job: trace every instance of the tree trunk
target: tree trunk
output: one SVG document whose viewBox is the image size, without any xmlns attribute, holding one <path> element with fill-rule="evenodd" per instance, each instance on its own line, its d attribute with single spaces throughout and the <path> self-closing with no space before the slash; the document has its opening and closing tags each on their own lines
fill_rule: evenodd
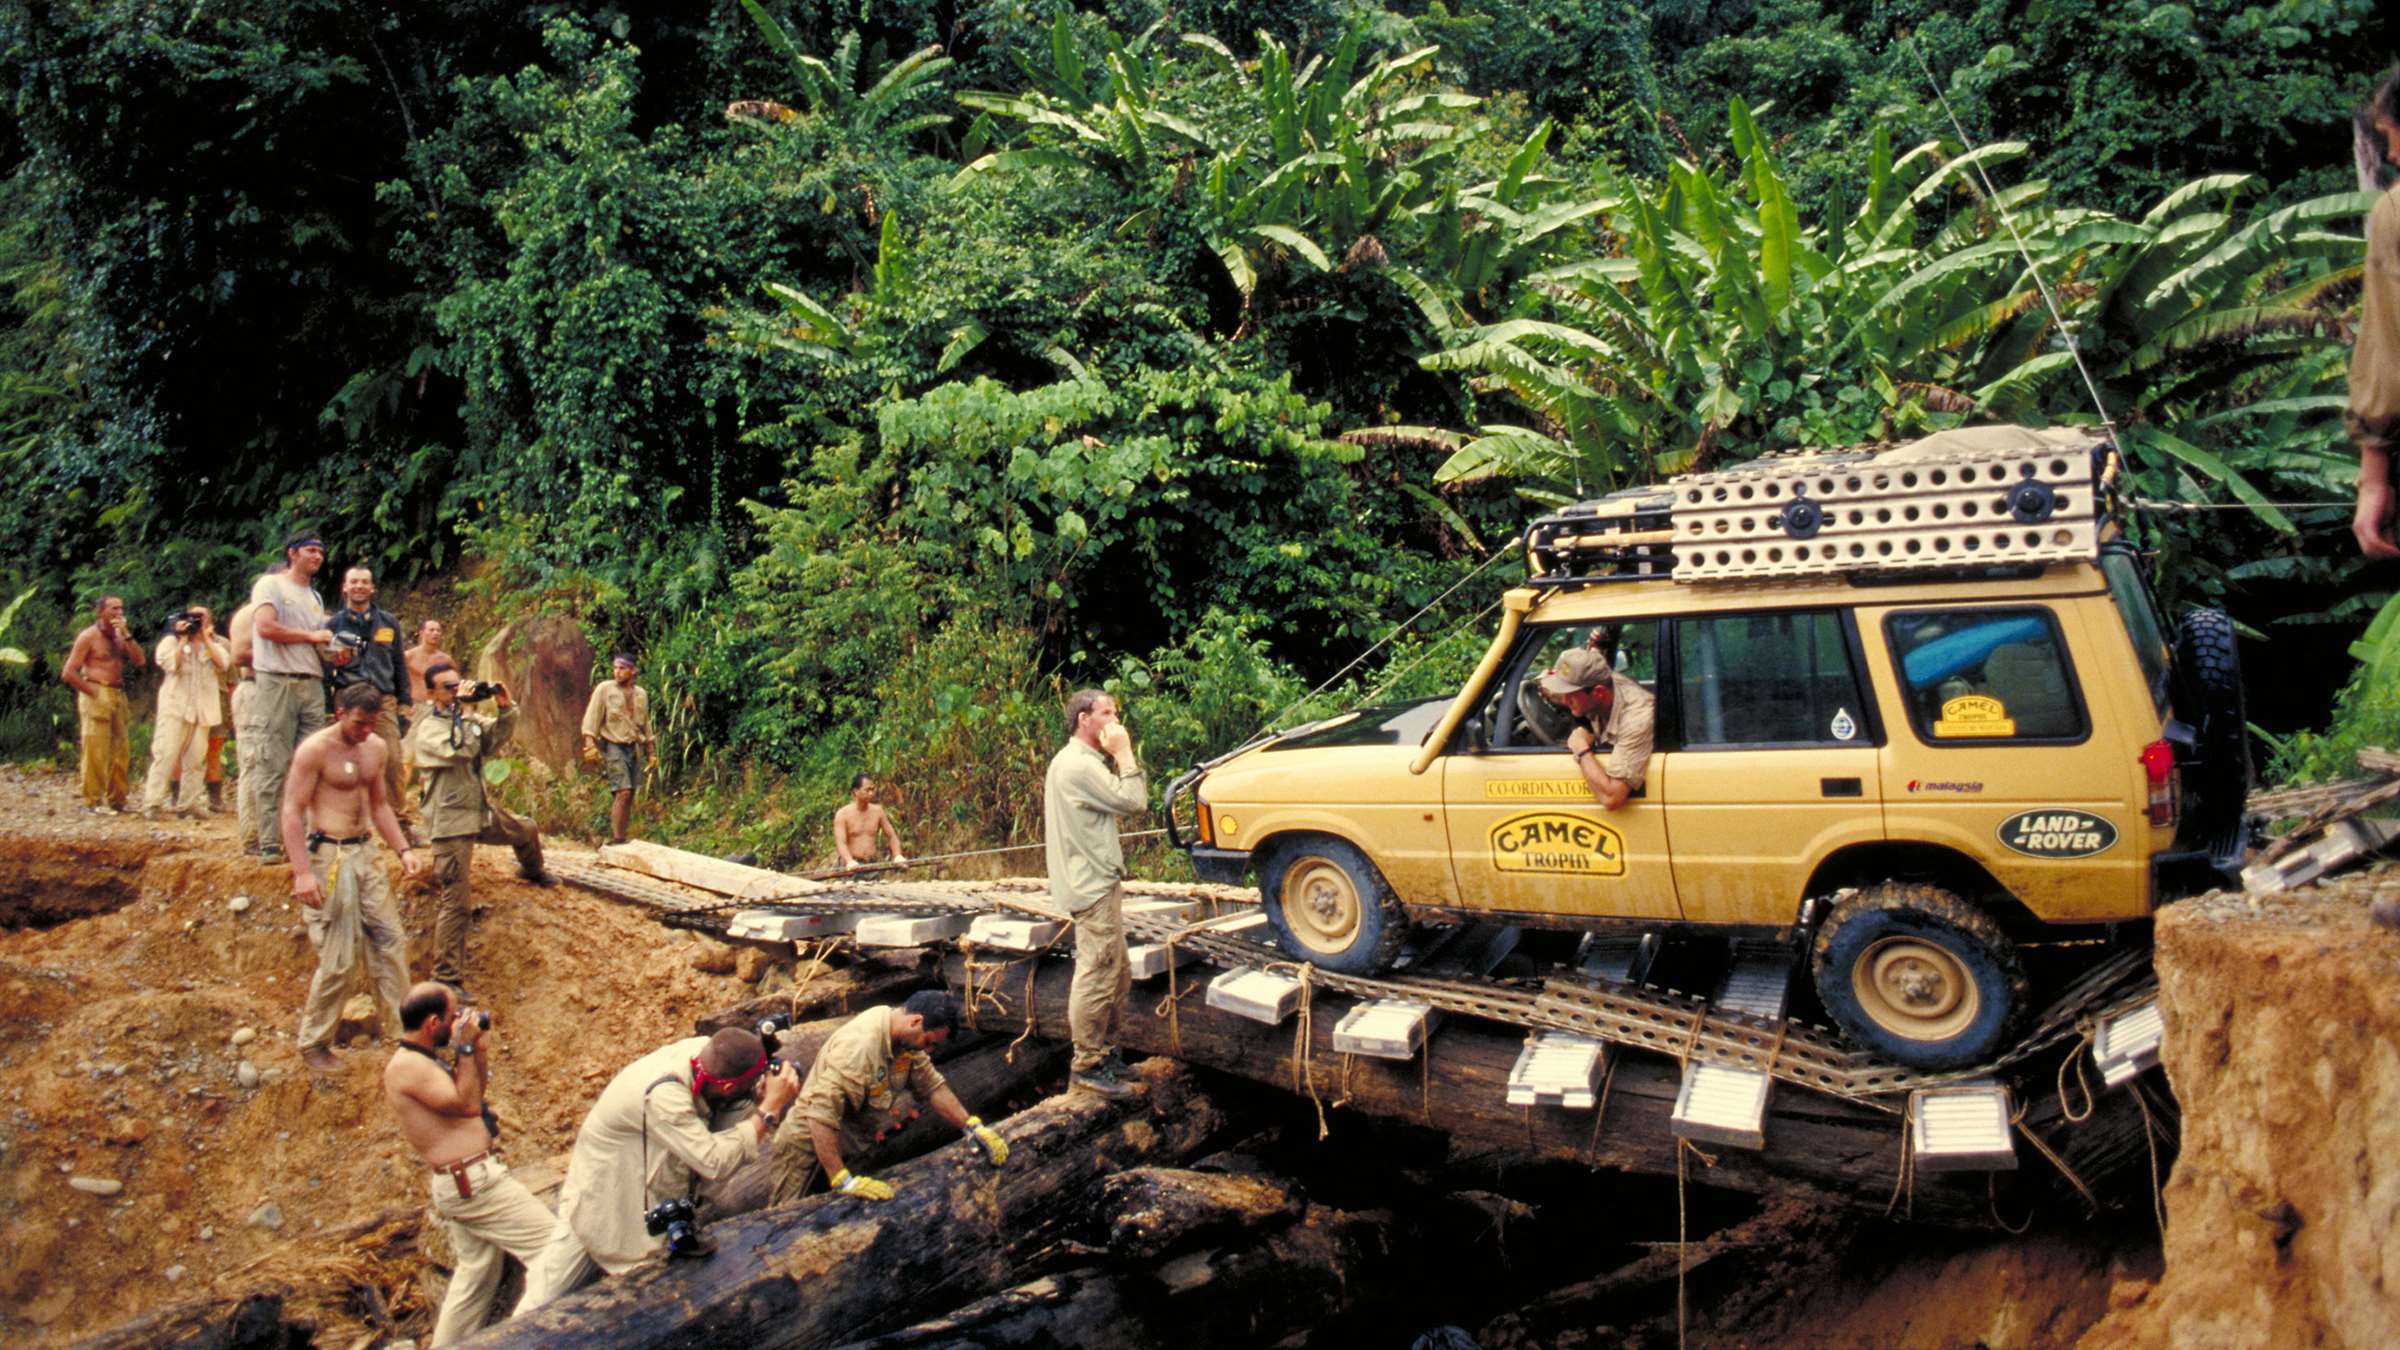
<svg viewBox="0 0 2400 1350">
<path fill-rule="evenodd" d="M 714 1224 L 707 1231 L 717 1250 L 705 1260 L 645 1265 L 489 1330 L 474 1343 L 484 1346 L 556 1347 L 738 1344 L 765 1347 L 823 1347 L 904 1325 L 916 1310 L 982 1296 L 1009 1287 L 1035 1258 L 1067 1237 L 1085 1219 L 1091 1188 L 1107 1174 L 1194 1154 L 1224 1119 L 1171 1065 L 1148 1069 L 1149 1092 L 1131 1102 L 1111 1102 L 1085 1092 L 1054 1097 L 996 1126 L 1012 1151 L 1006 1167 L 991 1169 L 979 1149 L 963 1142 L 882 1174 L 898 1195 L 881 1203 L 832 1194 Z"/>
<path fill-rule="evenodd" d="M 1300 1217 L 1307 1207 L 1279 1178 L 1211 1173 L 1176 1168 L 1144 1167 L 1116 1174 L 1102 1182 L 1100 1208 L 1109 1219 L 1105 1248 L 1117 1262 L 1151 1260 L 1183 1247 L 1281 1227 Z"/>
<path fill-rule="evenodd" d="M 924 953 L 911 952 L 898 959 L 871 957 L 810 977 L 802 976 L 795 989 L 764 995 L 701 1017 L 695 1023 L 695 1035 L 709 1035 L 726 1027 L 755 1028 L 759 1021 L 771 1015 L 788 1012 L 796 1022 L 818 1017 L 839 1016 L 873 1005 L 892 1002 L 938 982 L 939 976 L 923 958 Z"/>
</svg>

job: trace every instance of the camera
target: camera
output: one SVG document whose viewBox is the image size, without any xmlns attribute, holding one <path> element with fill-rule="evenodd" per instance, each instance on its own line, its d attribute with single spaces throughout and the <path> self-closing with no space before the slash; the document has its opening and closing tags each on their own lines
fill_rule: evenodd
<svg viewBox="0 0 2400 1350">
<path fill-rule="evenodd" d="M 491 1015 L 488 1010 L 470 1007 L 461 1008 L 460 1014 L 462 1018 L 470 1016 L 476 1019 L 477 1026 L 483 1030 L 489 1030 L 491 1023 Z"/>
<path fill-rule="evenodd" d="M 504 691 L 504 686 L 498 681 L 466 681 L 459 686 L 457 697 L 462 702 L 479 702 L 490 698 Z"/>
<path fill-rule="evenodd" d="M 167 616 L 163 628 L 167 631 L 179 636 L 187 636 L 198 632 L 201 626 L 201 619 L 198 613 L 188 607 L 174 612 Z"/>
<path fill-rule="evenodd" d="M 712 1249 L 701 1236 L 695 1207 L 689 1198 L 678 1197 L 659 1202 L 643 1215 L 645 1229 L 652 1237 L 664 1237 L 666 1253 L 669 1259 L 704 1256 Z"/>
<path fill-rule="evenodd" d="M 332 631 L 332 644 L 353 653 L 362 651 L 367 644 L 367 640 L 364 635 L 343 631 Z"/>
</svg>

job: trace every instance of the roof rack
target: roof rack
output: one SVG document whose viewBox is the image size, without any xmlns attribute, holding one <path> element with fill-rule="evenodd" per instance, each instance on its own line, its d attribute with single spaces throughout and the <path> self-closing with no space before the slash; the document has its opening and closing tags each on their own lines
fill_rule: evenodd
<svg viewBox="0 0 2400 1350">
<path fill-rule="evenodd" d="M 1680 582 L 1957 570 L 2092 559 L 2119 524 L 2116 449 L 2104 433 L 2089 429 L 1994 426 L 1938 433 L 1903 445 L 1775 455 L 1725 471 L 1681 477 L 1565 508 L 1532 523 L 1526 538 L 1534 584 L 1559 585 L 1669 577 Z"/>
</svg>

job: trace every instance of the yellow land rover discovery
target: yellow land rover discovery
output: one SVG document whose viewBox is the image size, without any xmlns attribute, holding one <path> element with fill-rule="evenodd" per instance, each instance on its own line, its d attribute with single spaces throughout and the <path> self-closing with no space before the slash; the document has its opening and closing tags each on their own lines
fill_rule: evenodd
<svg viewBox="0 0 2400 1350">
<path fill-rule="evenodd" d="M 1943 434 L 1893 449 L 1784 457 L 1605 498 L 1542 519 L 1526 535 L 1533 577 L 1506 595 L 1500 629 L 1468 683 L 1450 700 L 1363 709 L 1255 742 L 1176 781 L 1168 813 L 1204 879 L 1257 880 L 1277 939 L 1295 957 L 1351 974 L 1388 968 L 1413 922 L 1480 920 L 1546 927 L 1697 927 L 1780 935 L 1806 948 L 1822 1006 L 1856 1043 L 1915 1068 L 1971 1065 L 2001 1049 L 2029 1003 L 2021 944 L 2148 917 L 2155 906 L 2239 859 L 2250 765 L 2231 626 L 2220 611 L 2194 611 L 2170 639 L 2115 494 L 2115 448 L 2092 432 L 2001 427 Z M 1563 719 L 1533 687 L 1564 653 L 1589 644 L 1655 696 L 1655 746 L 1641 786 L 1619 810 L 1603 808 L 1564 745 Z"/>
</svg>

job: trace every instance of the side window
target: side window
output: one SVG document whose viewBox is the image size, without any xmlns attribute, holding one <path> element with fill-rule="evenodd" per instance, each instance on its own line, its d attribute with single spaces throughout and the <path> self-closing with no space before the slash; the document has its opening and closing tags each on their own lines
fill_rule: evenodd
<svg viewBox="0 0 2400 1350">
<path fill-rule="evenodd" d="M 2045 608 L 1899 612 L 1886 619 L 1888 639 L 1898 665 L 1912 722 L 1920 739 L 1932 745 L 2079 739 L 2089 730 L 2054 615 Z"/>
<path fill-rule="evenodd" d="M 1555 626 L 1535 629 L 1523 647 L 1506 683 L 1493 725 L 1503 731 L 1493 739 L 1494 748 L 1544 750 L 1562 748 L 1574 724 L 1566 712 L 1541 694 L 1537 684 L 1565 652 L 1591 644 L 1607 656 L 1615 672 L 1655 690 L 1658 662 L 1659 625 L 1655 620 L 1635 623 Z"/>
<path fill-rule="evenodd" d="M 1676 635 L 1684 747 L 1865 744 L 1870 731 L 1840 616 L 1831 612 L 1742 614 L 1677 620 Z"/>
<path fill-rule="evenodd" d="M 2156 709 L 2164 715 L 2169 706 L 2169 648 L 2164 626 L 2140 574 L 2138 561 L 2133 554 L 2113 548 L 2103 553 L 2101 567 L 2114 602 L 2124 622 Z"/>
</svg>

